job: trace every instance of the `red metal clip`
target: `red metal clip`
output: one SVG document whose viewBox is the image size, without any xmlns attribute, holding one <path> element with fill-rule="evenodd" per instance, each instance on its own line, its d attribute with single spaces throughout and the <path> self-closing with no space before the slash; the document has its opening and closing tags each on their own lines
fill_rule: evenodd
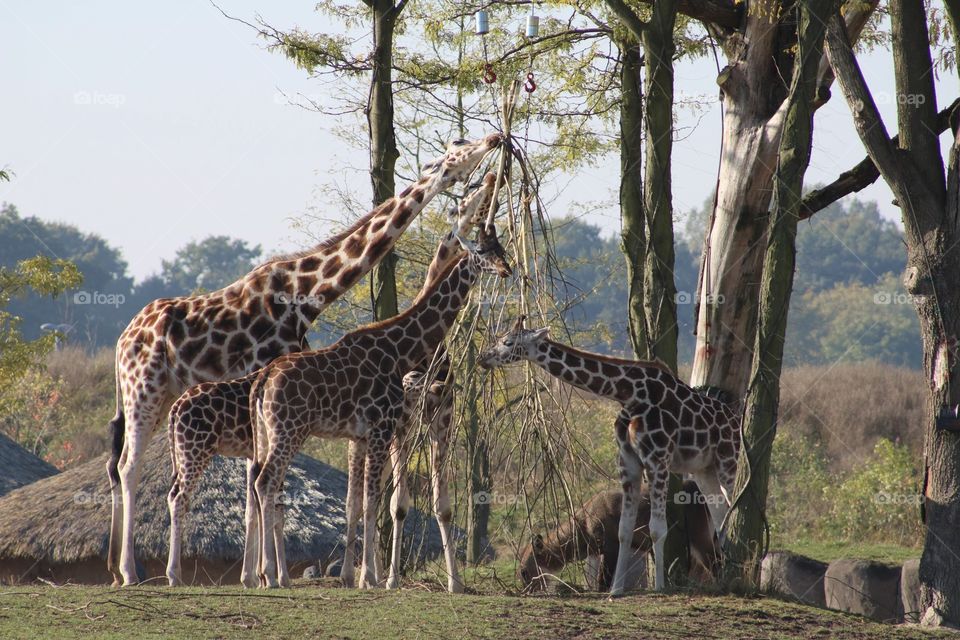
<svg viewBox="0 0 960 640">
<path fill-rule="evenodd" d="M 534 79 L 534 74 L 531 72 L 529 72 L 526 77 L 526 82 L 524 85 L 524 90 L 528 93 L 532 93 L 536 90 L 537 86 Z"/>
<path fill-rule="evenodd" d="M 488 63 L 484 67 L 483 79 L 486 84 L 492 84 L 496 81 L 497 77 L 496 73 L 494 72 L 492 64 Z"/>
</svg>

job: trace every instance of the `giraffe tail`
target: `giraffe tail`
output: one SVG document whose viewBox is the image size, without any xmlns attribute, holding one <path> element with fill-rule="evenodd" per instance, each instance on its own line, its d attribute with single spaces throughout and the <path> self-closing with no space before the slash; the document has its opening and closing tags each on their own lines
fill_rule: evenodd
<svg viewBox="0 0 960 640">
<path fill-rule="evenodd" d="M 117 485 L 120 481 L 118 466 L 124 443 L 125 433 L 125 418 L 122 395 L 119 378 L 116 379 L 116 412 L 114 417 L 110 422 L 108 426 L 108 435 L 111 445 L 111 451 L 107 466 L 108 474 L 112 487 Z"/>
</svg>

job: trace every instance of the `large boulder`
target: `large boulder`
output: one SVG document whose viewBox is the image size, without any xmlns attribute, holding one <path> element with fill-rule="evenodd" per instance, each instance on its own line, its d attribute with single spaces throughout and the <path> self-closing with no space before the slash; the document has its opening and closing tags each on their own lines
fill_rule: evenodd
<svg viewBox="0 0 960 640">
<path fill-rule="evenodd" d="M 924 612 L 921 602 L 921 593 L 919 573 L 920 559 L 908 559 L 902 566 L 900 582 L 900 594 L 904 615 L 904 620 L 908 622 L 919 623 Z"/>
<path fill-rule="evenodd" d="M 760 587 L 762 592 L 794 600 L 814 606 L 825 607 L 824 575 L 827 569 L 827 564 L 805 556 L 784 551 L 772 551 L 764 557 L 761 564 Z"/>
<path fill-rule="evenodd" d="M 824 590 L 827 608 L 858 614 L 882 622 L 900 622 L 903 618 L 903 606 L 900 600 L 900 589 L 901 567 L 863 560 L 841 559 L 830 563 L 825 574 Z"/>
</svg>

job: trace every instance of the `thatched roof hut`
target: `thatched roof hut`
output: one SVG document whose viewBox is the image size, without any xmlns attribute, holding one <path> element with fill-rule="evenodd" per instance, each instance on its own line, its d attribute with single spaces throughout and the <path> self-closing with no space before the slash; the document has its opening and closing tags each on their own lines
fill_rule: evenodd
<svg viewBox="0 0 960 640">
<path fill-rule="evenodd" d="M 92 461 L 14 491 L 0 499 L 0 582 L 23 582 L 40 577 L 56 581 L 98 584 L 112 581 L 106 567 L 111 495 L 105 469 L 106 455 Z M 216 457 L 208 468 L 192 502 L 183 545 L 183 576 L 186 583 L 221 584 L 238 583 L 244 535 L 245 460 Z M 346 474 L 305 455 L 297 455 L 287 474 L 285 533 L 287 557 L 294 577 L 305 567 L 341 555 L 345 522 Z M 142 563 L 147 579 L 165 576 L 169 529 L 169 518 L 166 496 L 169 489 L 170 467 L 166 433 L 155 436 L 142 462 L 136 526 L 137 559 Z M 420 515 L 412 512 L 407 529 L 411 545 L 431 556 L 440 552 L 439 532 L 431 517 L 427 523 Z"/>
<path fill-rule="evenodd" d="M 57 474 L 58 470 L 52 465 L 31 453 L 3 434 L 0 434 L 0 497 L 13 490 L 41 479 Z"/>
</svg>

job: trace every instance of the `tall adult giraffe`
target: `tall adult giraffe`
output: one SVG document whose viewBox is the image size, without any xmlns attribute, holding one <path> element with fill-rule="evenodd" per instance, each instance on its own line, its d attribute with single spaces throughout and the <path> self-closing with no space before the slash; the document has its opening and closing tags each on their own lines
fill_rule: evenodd
<svg viewBox="0 0 960 640">
<path fill-rule="evenodd" d="M 113 453 L 106 464 L 113 498 L 107 568 L 125 585 L 136 583 L 133 531 L 140 460 L 153 433 L 172 403 L 187 387 L 203 382 L 236 378 L 258 369 L 280 355 L 303 349 L 306 332 L 321 311 L 372 269 L 393 246 L 400 235 L 433 197 L 459 180 L 465 180 L 486 154 L 500 144 L 501 135 L 493 134 L 474 142 L 455 141 L 441 157 L 425 165 L 419 180 L 373 210 L 346 229 L 309 250 L 268 261 L 229 286 L 207 294 L 155 300 L 136 315 L 118 339 L 116 354 L 116 382 L 117 412 L 109 425 Z"/>
</svg>

